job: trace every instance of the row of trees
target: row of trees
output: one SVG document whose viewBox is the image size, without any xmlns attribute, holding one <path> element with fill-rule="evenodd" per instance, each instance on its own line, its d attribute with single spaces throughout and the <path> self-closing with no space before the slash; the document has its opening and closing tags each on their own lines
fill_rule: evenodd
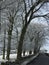
<svg viewBox="0 0 49 65">
<path fill-rule="evenodd" d="M 11 46 L 11 42 L 12 32 L 14 28 L 15 25 L 17 29 L 18 25 L 19 27 L 18 23 L 19 21 L 21 29 L 20 33 L 21 31 L 19 38 L 17 52 L 17 59 L 19 60 L 21 57 L 23 44 L 25 37 L 26 34 L 30 37 L 30 41 L 32 42 L 33 40 L 35 44 L 34 47 L 34 53 L 40 52 L 39 51 L 39 50 L 41 46 L 41 45 L 40 41 L 44 39 L 45 37 L 45 28 L 44 30 L 45 26 L 41 24 L 42 25 L 37 24 L 39 25 L 32 24 L 34 23 L 33 22 L 38 19 L 39 21 L 40 18 L 43 19 L 48 22 L 49 13 L 47 9 L 44 7 L 48 6 L 48 4 L 49 0 L 42 0 L 44 1 L 40 0 L 34 0 L 36 1 L 32 0 L 14 0 L 10 1 L 8 0 L 4 0 L 6 1 L 2 1 L 2 5 L 3 4 L 1 8 L 2 13 L 1 11 L 2 14 L 1 17 L 2 15 L 2 21 L 6 21 L 8 24 L 7 28 L 8 36 L 7 52 L 7 59 L 9 60 Z M 32 23 L 31 27 L 32 25 L 34 26 L 30 28 L 28 31 L 32 30 L 32 32 L 29 32 L 30 34 L 28 34 L 26 33 L 29 26 L 29 25 L 31 21 L 32 21 L 31 25 Z M 4 49 L 3 54 L 4 55 L 5 55 L 5 37 L 4 39 L 4 46 L 3 51 Z M 46 12 L 47 13 L 43 13 L 43 9 L 42 11 L 43 7 L 44 9 Z M 32 34 L 33 35 L 29 35 L 31 34 Z M 5 32 L 4 34 L 6 34 Z M 4 56 L 2 57 L 4 58 Z"/>
</svg>

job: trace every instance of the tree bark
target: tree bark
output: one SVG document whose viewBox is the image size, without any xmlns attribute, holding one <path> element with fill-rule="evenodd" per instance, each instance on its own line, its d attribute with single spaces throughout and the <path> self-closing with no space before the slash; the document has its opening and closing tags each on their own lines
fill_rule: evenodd
<svg viewBox="0 0 49 65">
<path fill-rule="evenodd" d="M 24 37 L 28 26 L 26 23 L 22 29 L 20 38 L 18 48 L 17 56 L 17 60 L 21 59 L 22 49 Z"/>
<path fill-rule="evenodd" d="M 7 56 L 6 57 L 8 61 L 10 58 L 9 59 L 11 47 L 11 39 L 13 27 L 14 22 L 14 18 L 12 16 L 11 19 L 9 21 L 11 22 L 11 26 L 9 27 L 8 34 L 8 40 L 7 51 Z"/>
<path fill-rule="evenodd" d="M 38 53 L 40 49 L 40 46 L 39 48 L 37 43 L 36 42 L 34 49 L 34 54 Z"/>
<path fill-rule="evenodd" d="M 32 51 L 30 49 L 29 54 L 32 54 Z"/>
<path fill-rule="evenodd" d="M 5 59 L 5 44 L 6 40 L 5 42 L 6 34 L 6 30 L 4 30 L 4 40 L 3 51 L 3 59 Z"/>
<path fill-rule="evenodd" d="M 6 57 L 8 61 L 9 59 L 10 52 L 11 46 L 11 42 L 12 30 L 9 30 L 8 33 L 8 40 L 7 51 L 7 56 Z"/>
<path fill-rule="evenodd" d="M 23 52 L 23 56 L 25 56 L 25 49 Z"/>
</svg>

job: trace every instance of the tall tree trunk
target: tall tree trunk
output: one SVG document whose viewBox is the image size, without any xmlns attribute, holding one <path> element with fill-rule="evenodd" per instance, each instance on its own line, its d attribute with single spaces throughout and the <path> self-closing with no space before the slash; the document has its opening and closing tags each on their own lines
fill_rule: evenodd
<svg viewBox="0 0 49 65">
<path fill-rule="evenodd" d="M 34 50 L 34 54 L 38 53 L 40 49 L 38 42 L 39 38 L 35 38 L 35 45 Z"/>
<path fill-rule="evenodd" d="M 13 28 L 14 18 L 12 18 L 10 19 L 11 25 L 9 28 L 8 33 L 8 40 L 7 51 L 7 56 L 6 57 L 8 61 L 10 58 L 9 59 L 11 47 L 11 40 L 12 32 Z"/>
<path fill-rule="evenodd" d="M 0 34 L 1 32 L 1 21 L 0 23 Z"/>
<path fill-rule="evenodd" d="M 6 34 L 6 30 L 4 30 L 4 40 L 3 51 L 3 59 L 5 59 L 5 44 Z"/>
<path fill-rule="evenodd" d="M 36 41 L 34 49 L 34 54 L 36 54 L 37 53 L 38 45 Z"/>
<path fill-rule="evenodd" d="M 8 40 L 7 51 L 7 56 L 6 57 L 8 61 L 9 59 L 10 52 L 11 46 L 11 42 L 12 30 L 9 30 L 8 33 Z"/>
<path fill-rule="evenodd" d="M 38 47 L 34 49 L 34 54 L 39 53 L 40 49 L 40 47 L 39 49 Z"/>
<path fill-rule="evenodd" d="M 19 60 L 21 58 L 22 50 L 23 42 L 24 38 L 28 25 L 26 23 L 22 29 L 20 38 L 18 48 L 17 56 L 17 60 Z"/>
<path fill-rule="evenodd" d="M 30 49 L 29 54 L 32 54 L 32 51 Z"/>
<path fill-rule="evenodd" d="M 1 32 L 1 4 L 0 6 L 0 34 Z"/>
<path fill-rule="evenodd" d="M 38 44 L 36 44 L 34 50 L 34 54 L 39 53 L 40 47 L 39 49 Z"/>
<path fill-rule="evenodd" d="M 25 56 L 25 49 L 23 52 L 23 56 Z"/>
<path fill-rule="evenodd" d="M 34 54 L 38 53 L 37 52 L 37 48 L 34 48 Z"/>
</svg>

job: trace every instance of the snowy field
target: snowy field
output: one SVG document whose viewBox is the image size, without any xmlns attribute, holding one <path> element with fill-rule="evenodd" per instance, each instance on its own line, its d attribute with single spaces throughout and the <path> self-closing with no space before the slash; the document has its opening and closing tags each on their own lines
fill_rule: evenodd
<svg viewBox="0 0 49 65">
<path fill-rule="evenodd" d="M 15 61 L 16 57 L 17 59 L 17 54 L 10 54 L 10 61 Z M 2 61 L 3 62 L 9 61 L 7 59 L 6 61 L 6 56 L 5 54 L 5 59 L 2 59 L 3 55 L 0 55 L 0 65 Z M 28 56 L 29 54 L 29 52 L 27 52 L 26 51 L 25 56 Z M 22 56 L 23 58 L 23 54 L 22 52 Z M 33 55 L 33 52 L 32 53 Z"/>
<path fill-rule="evenodd" d="M 10 54 L 10 61 L 14 61 L 16 59 L 17 55 L 18 54 Z M 0 65 L 2 61 L 3 62 L 9 61 L 7 59 L 6 61 L 6 56 L 5 54 L 5 59 L 2 59 L 3 55 L 0 55 Z"/>
</svg>

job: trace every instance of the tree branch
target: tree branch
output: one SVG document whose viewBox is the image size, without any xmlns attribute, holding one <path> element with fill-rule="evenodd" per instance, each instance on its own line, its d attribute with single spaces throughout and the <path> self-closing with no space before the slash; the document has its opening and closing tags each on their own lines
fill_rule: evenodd
<svg viewBox="0 0 49 65">
<path fill-rule="evenodd" d="M 40 0 L 33 5 L 32 6 L 28 12 L 27 11 L 26 17 L 28 17 L 31 11 L 33 11 L 35 7 L 41 3 L 41 1 Z"/>
<path fill-rule="evenodd" d="M 5 5 L 2 9 L 1 7 L 1 10 L 5 9 L 7 6 L 7 9 L 9 5 L 11 5 L 17 1 L 14 1 L 10 3 Z"/>
<path fill-rule="evenodd" d="M 49 13 L 42 15 L 35 15 L 31 18 L 33 19 L 39 17 L 44 17 L 48 15 Z"/>
<path fill-rule="evenodd" d="M 46 2 L 41 3 L 41 4 L 38 9 L 36 9 L 33 13 L 37 12 L 44 4 Z"/>
<path fill-rule="evenodd" d="M 25 0 L 24 0 L 24 4 L 25 14 L 26 16 L 27 12 L 27 9 Z M 25 16 L 25 23 L 27 23 L 27 17 Z"/>
<path fill-rule="evenodd" d="M 37 2 L 33 5 L 32 6 L 28 12 L 27 11 L 26 17 L 28 17 L 31 11 L 33 11 L 37 5 L 38 6 L 41 2 L 42 4 L 37 10 L 32 13 L 34 13 L 40 9 L 44 3 L 45 3 L 49 2 L 49 0 L 38 0 L 38 2 Z"/>
</svg>

